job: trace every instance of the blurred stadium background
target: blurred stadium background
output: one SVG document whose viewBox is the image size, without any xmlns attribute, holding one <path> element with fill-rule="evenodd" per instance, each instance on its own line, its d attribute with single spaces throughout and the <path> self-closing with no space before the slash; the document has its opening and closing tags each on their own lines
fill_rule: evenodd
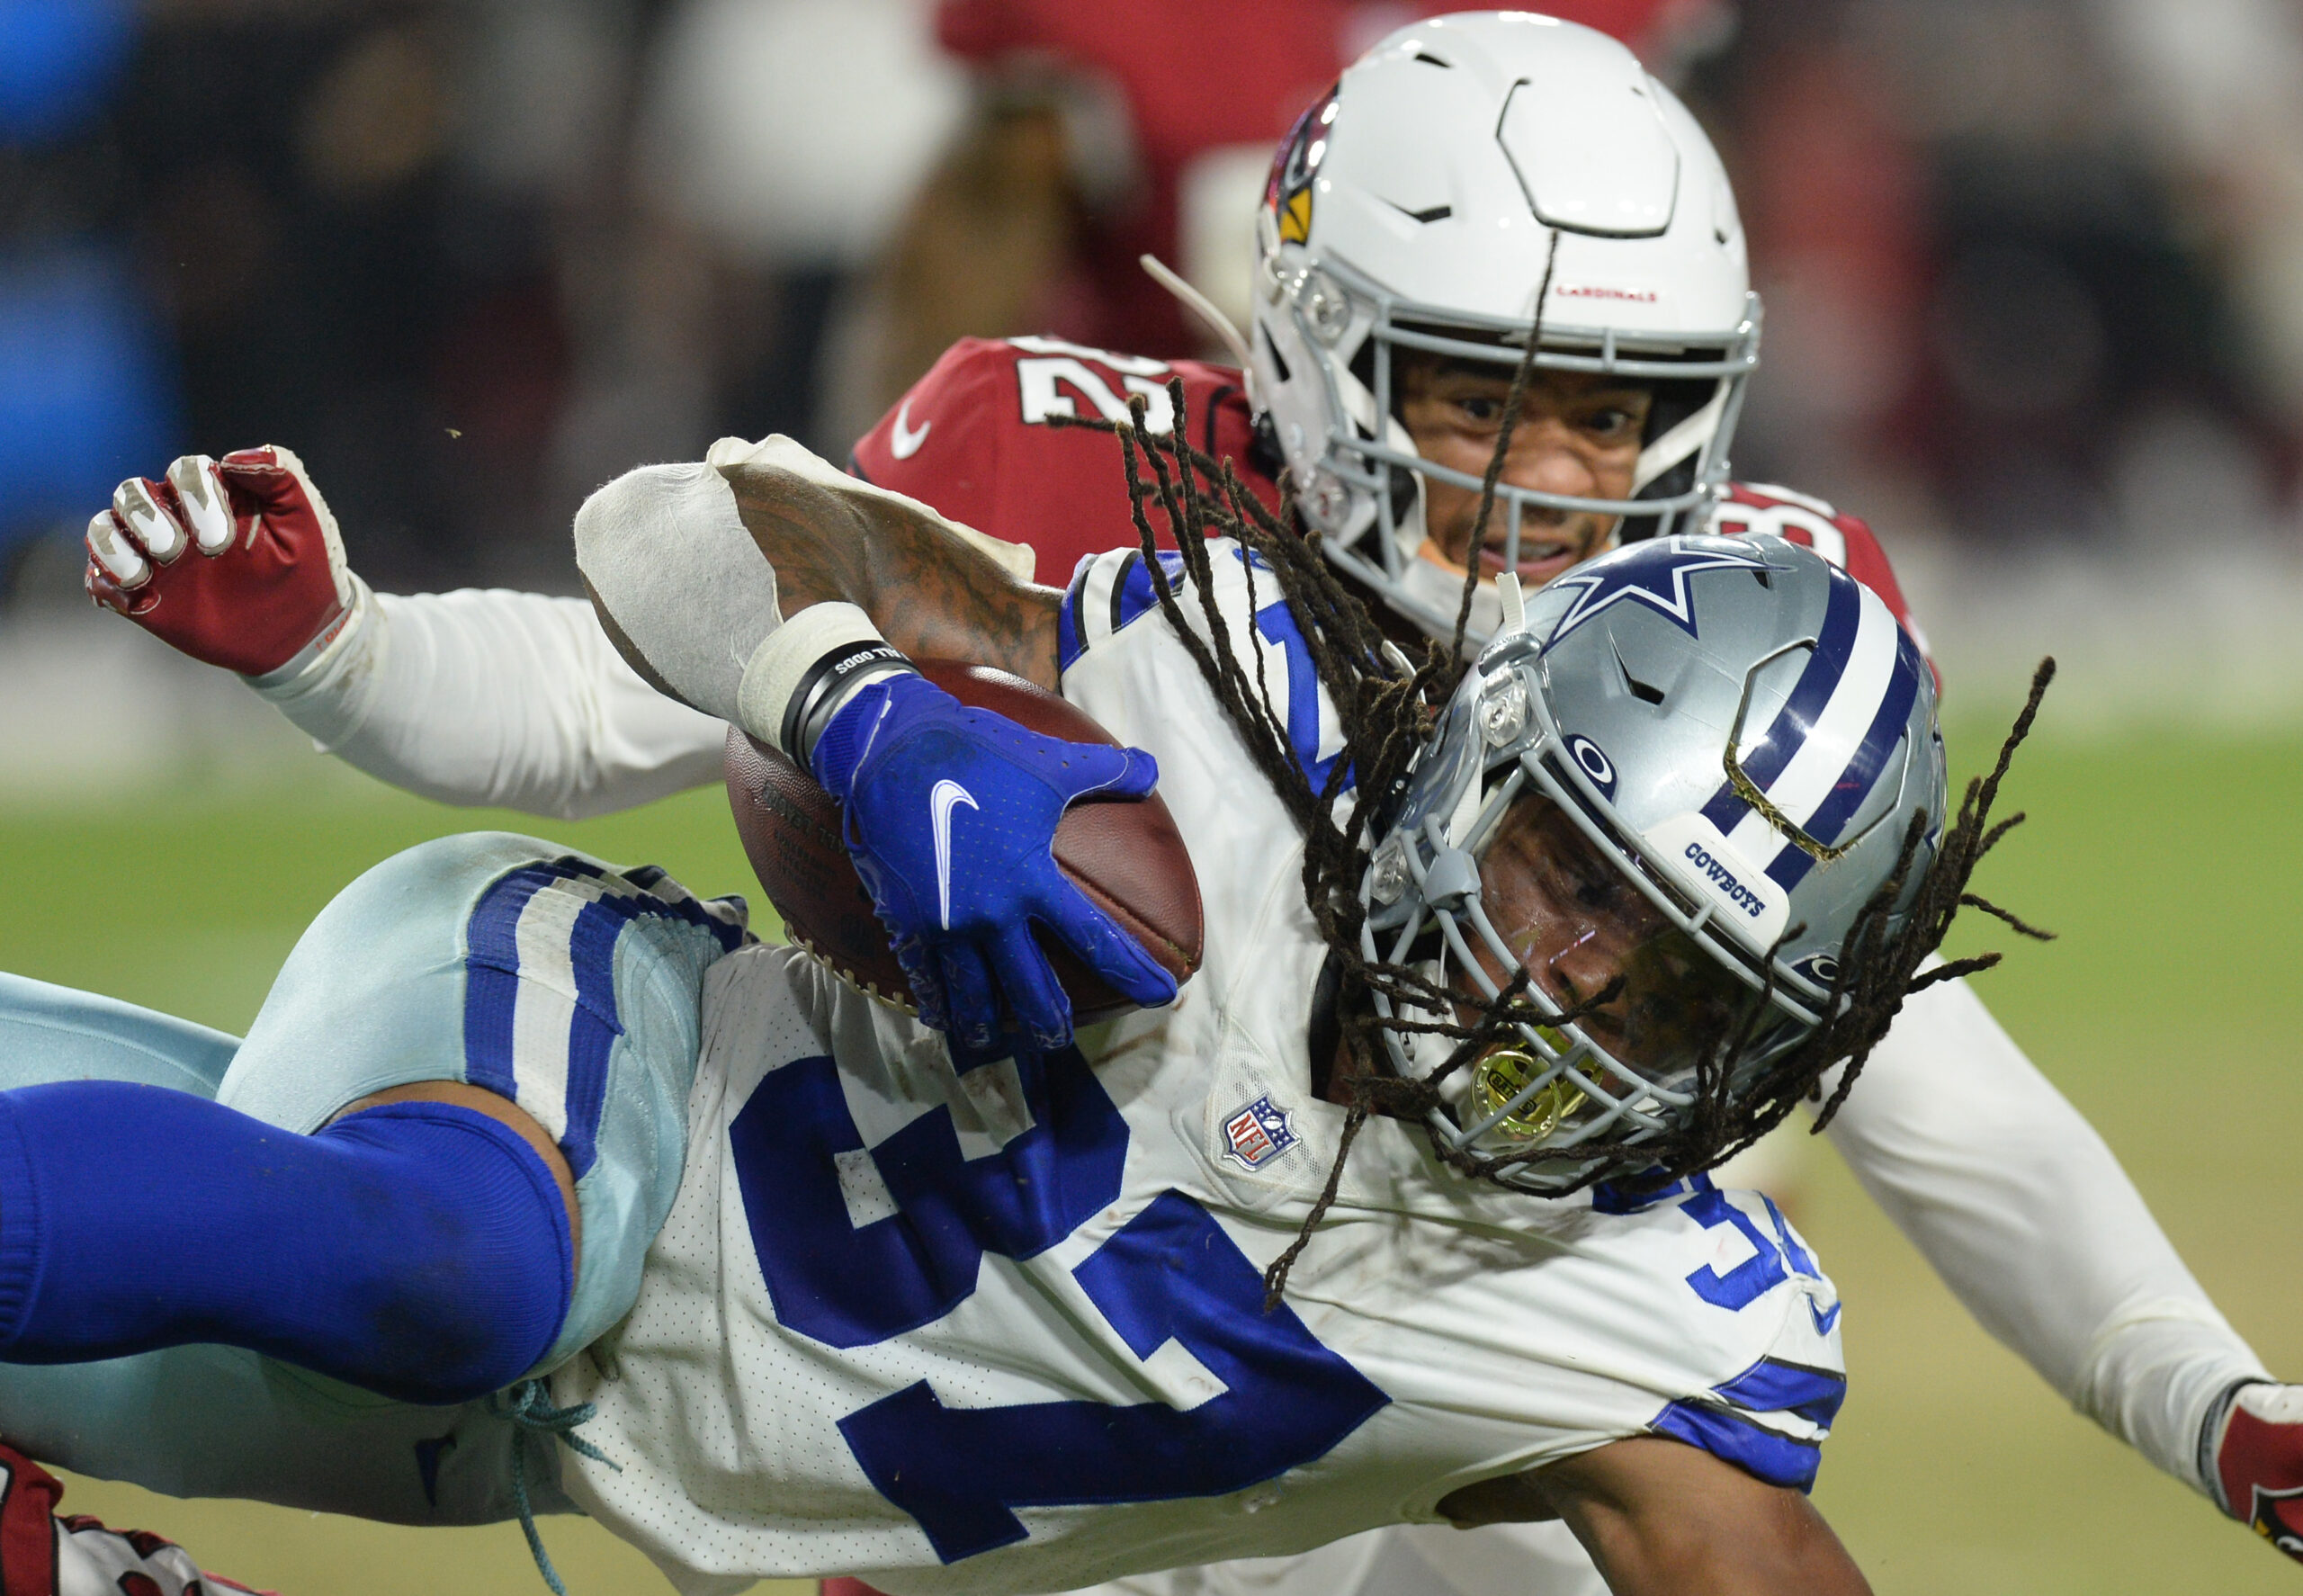
<svg viewBox="0 0 2303 1596">
<path fill-rule="evenodd" d="M 563 528 L 585 491 L 639 461 L 695 456 L 714 435 L 791 431 L 835 459 L 953 336 L 1036 332 L 1158 355 L 1194 353 L 1191 331 L 1131 263 L 1152 247 L 1224 303 L 1245 297 L 1248 210 L 1272 143 L 1343 60 L 1418 8 L 1313 0 L 4 0 L 0 38 L 0 967 L 243 1027 L 299 928 L 343 882 L 389 850 L 449 829 L 535 824 L 391 795 L 315 756 L 246 694 L 85 607 L 76 537 L 116 480 L 189 450 L 290 443 L 327 488 L 363 573 L 399 590 L 481 582 L 570 589 Z M 2012 796 L 2037 817 L 1992 866 L 1990 892 L 2065 934 L 1985 980 L 1994 1007 L 2119 1151 L 2208 1287 L 2278 1371 L 2303 1376 L 2292 1216 L 2303 1212 L 2291 1065 L 2303 1024 L 2295 787 L 2303 769 L 2303 3 L 2283 0 L 1561 0 L 1550 8 L 1631 40 L 1706 120 L 1737 179 L 1769 313 L 1765 361 L 1736 453 L 1741 475 L 1833 498 L 1882 531 L 1945 668 L 1955 761 L 1984 759 L 2039 654 L 2066 666 Z M 1799 1215 L 1844 1289 L 1853 1388 L 1818 1496 L 1884 1592 L 2243 1592 L 2292 1588 L 2296 1572 L 2078 1419 L 1976 1328 L 1824 1151 L 1799 1171 Z M 419 1534 L 76 1481 L 69 1505 L 175 1534 L 220 1571 L 297 1596 L 534 1589 L 516 1529 Z M 722 892 L 747 876 L 713 794 L 550 834 Z M 641 1558 L 586 1523 L 546 1525 L 577 1596 L 665 1588 Z"/>
</svg>

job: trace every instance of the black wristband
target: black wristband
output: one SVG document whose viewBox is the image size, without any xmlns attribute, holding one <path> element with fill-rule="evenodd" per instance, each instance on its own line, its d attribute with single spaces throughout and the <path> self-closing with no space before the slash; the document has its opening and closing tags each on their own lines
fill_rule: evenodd
<svg viewBox="0 0 2303 1596">
<path fill-rule="evenodd" d="M 918 674 L 907 656 L 884 641 L 872 640 L 840 644 L 821 656 L 803 671 L 786 705 L 778 741 L 784 753 L 805 769 L 810 751 L 823 723 L 844 698 L 850 684 L 893 671 Z"/>
</svg>

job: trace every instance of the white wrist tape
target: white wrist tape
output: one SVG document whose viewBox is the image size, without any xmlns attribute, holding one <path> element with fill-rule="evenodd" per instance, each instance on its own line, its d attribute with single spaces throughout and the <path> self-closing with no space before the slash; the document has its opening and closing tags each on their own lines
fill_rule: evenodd
<svg viewBox="0 0 2303 1596">
<path fill-rule="evenodd" d="M 739 723 L 752 736 L 775 746 L 805 767 L 812 739 L 810 734 L 852 690 L 876 677 L 915 670 L 909 659 L 887 642 L 859 606 L 843 601 L 815 604 L 785 620 L 759 644 L 746 665 L 738 691 Z"/>
</svg>

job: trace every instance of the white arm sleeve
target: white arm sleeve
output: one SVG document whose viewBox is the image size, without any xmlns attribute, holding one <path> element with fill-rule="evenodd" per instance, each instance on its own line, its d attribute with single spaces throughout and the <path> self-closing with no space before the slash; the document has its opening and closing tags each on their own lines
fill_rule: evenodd
<svg viewBox="0 0 2303 1596">
<path fill-rule="evenodd" d="M 501 806 L 563 820 L 629 808 L 721 777 L 726 725 L 657 693 L 623 663 L 586 602 L 494 589 L 407 597 L 374 594 L 357 584 L 354 621 L 320 658 L 290 681 L 254 686 L 321 747 L 384 782 L 453 804 Z"/>
<path fill-rule="evenodd" d="M 1962 981 L 1934 986 L 1908 1001 L 1827 1133 L 1871 1196 L 1990 1333 L 2021 1355 L 2066 1398 L 2169 1473 L 2208 1493 L 2200 1464 L 2200 1433 L 2216 1399 L 2237 1381 L 2268 1379 L 2259 1360 L 2206 1297 L 2101 1138 L 2010 1039 Z"/>
<path fill-rule="evenodd" d="M 265 678 L 252 685 L 322 747 L 384 782 L 453 804 L 502 806 L 569 820 L 627 808 L 720 777 L 726 733 L 750 663 L 780 624 L 775 574 L 742 522 L 721 467 L 777 466 L 848 497 L 889 499 L 946 527 L 1011 573 L 1028 576 L 1032 553 L 944 521 L 925 507 L 846 476 L 784 437 L 753 444 L 723 439 L 706 462 L 640 467 L 593 494 L 576 518 L 578 568 L 672 686 L 708 714 L 659 692 L 625 663 L 588 603 L 494 590 L 406 597 L 375 595 L 354 577 L 354 617 L 317 659 L 289 679 Z"/>
</svg>

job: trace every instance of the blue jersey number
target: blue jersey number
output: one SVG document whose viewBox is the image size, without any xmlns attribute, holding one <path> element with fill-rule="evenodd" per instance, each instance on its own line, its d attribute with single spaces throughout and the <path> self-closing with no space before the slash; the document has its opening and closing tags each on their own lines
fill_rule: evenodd
<svg viewBox="0 0 2303 1596">
<path fill-rule="evenodd" d="M 1199 1204 L 1173 1190 L 1154 1200 L 1073 1271 L 1083 1290 L 1139 1358 L 1174 1340 L 1225 1385 L 1227 1392 L 1190 1410 L 1080 1401 L 946 1409 L 924 1380 L 847 1415 L 838 1426 L 874 1485 L 918 1520 L 945 1564 L 1026 1538 L 1015 1507 L 1156 1501 L 1234 1492 L 1324 1455 L 1389 1400 L 1346 1361 L 1321 1345 L 1286 1306 L 1265 1314 L 1260 1273 Z M 1040 1058 L 1018 1057 L 1017 1072 L 1036 1123 L 992 1157 L 963 1161 L 947 1109 L 934 1109 L 867 1152 L 849 1113 L 831 1059 L 802 1059 L 766 1075 L 730 1128 L 748 1225 L 780 1323 L 835 1347 L 872 1345 L 945 1315 L 972 1292 L 984 1252 L 1021 1260 L 1047 1250 L 1119 1196 L 1126 1125 L 1076 1048 Z M 896 1211 L 856 1225 L 847 1196 L 860 1160 L 869 1160 Z"/>
<path fill-rule="evenodd" d="M 873 1345 L 944 1317 L 973 1292 L 984 1252 L 1027 1260 L 1056 1243 L 1118 1196 L 1127 1142 L 1126 1125 L 1075 1048 L 1043 1058 L 1019 1057 L 1017 1069 L 1036 1123 L 992 1157 L 963 1161 L 948 1108 L 933 1108 L 867 1152 L 848 1109 L 831 1058 L 801 1059 L 766 1075 L 730 1128 L 733 1152 L 754 1245 L 780 1323 L 834 1348 Z M 853 1223 L 844 1189 L 843 1163 L 852 1182 L 861 1164 L 874 1170 L 897 1211 L 859 1226 Z"/>
<path fill-rule="evenodd" d="M 1723 1308 L 1739 1312 L 1794 1275 L 1821 1279 L 1816 1261 L 1797 1239 L 1770 1198 L 1761 1196 L 1772 1224 L 1773 1234 L 1707 1182 L 1681 1206 L 1683 1213 L 1708 1230 L 1728 1224 L 1742 1233 L 1753 1248 L 1753 1256 L 1723 1273 L 1707 1265 L 1689 1274 L 1686 1283 L 1704 1300 Z M 1828 1331 L 1829 1319 L 1818 1321 L 1818 1331 Z M 1834 1305 L 1828 1318 L 1835 1319 L 1840 1308 Z"/>
</svg>

